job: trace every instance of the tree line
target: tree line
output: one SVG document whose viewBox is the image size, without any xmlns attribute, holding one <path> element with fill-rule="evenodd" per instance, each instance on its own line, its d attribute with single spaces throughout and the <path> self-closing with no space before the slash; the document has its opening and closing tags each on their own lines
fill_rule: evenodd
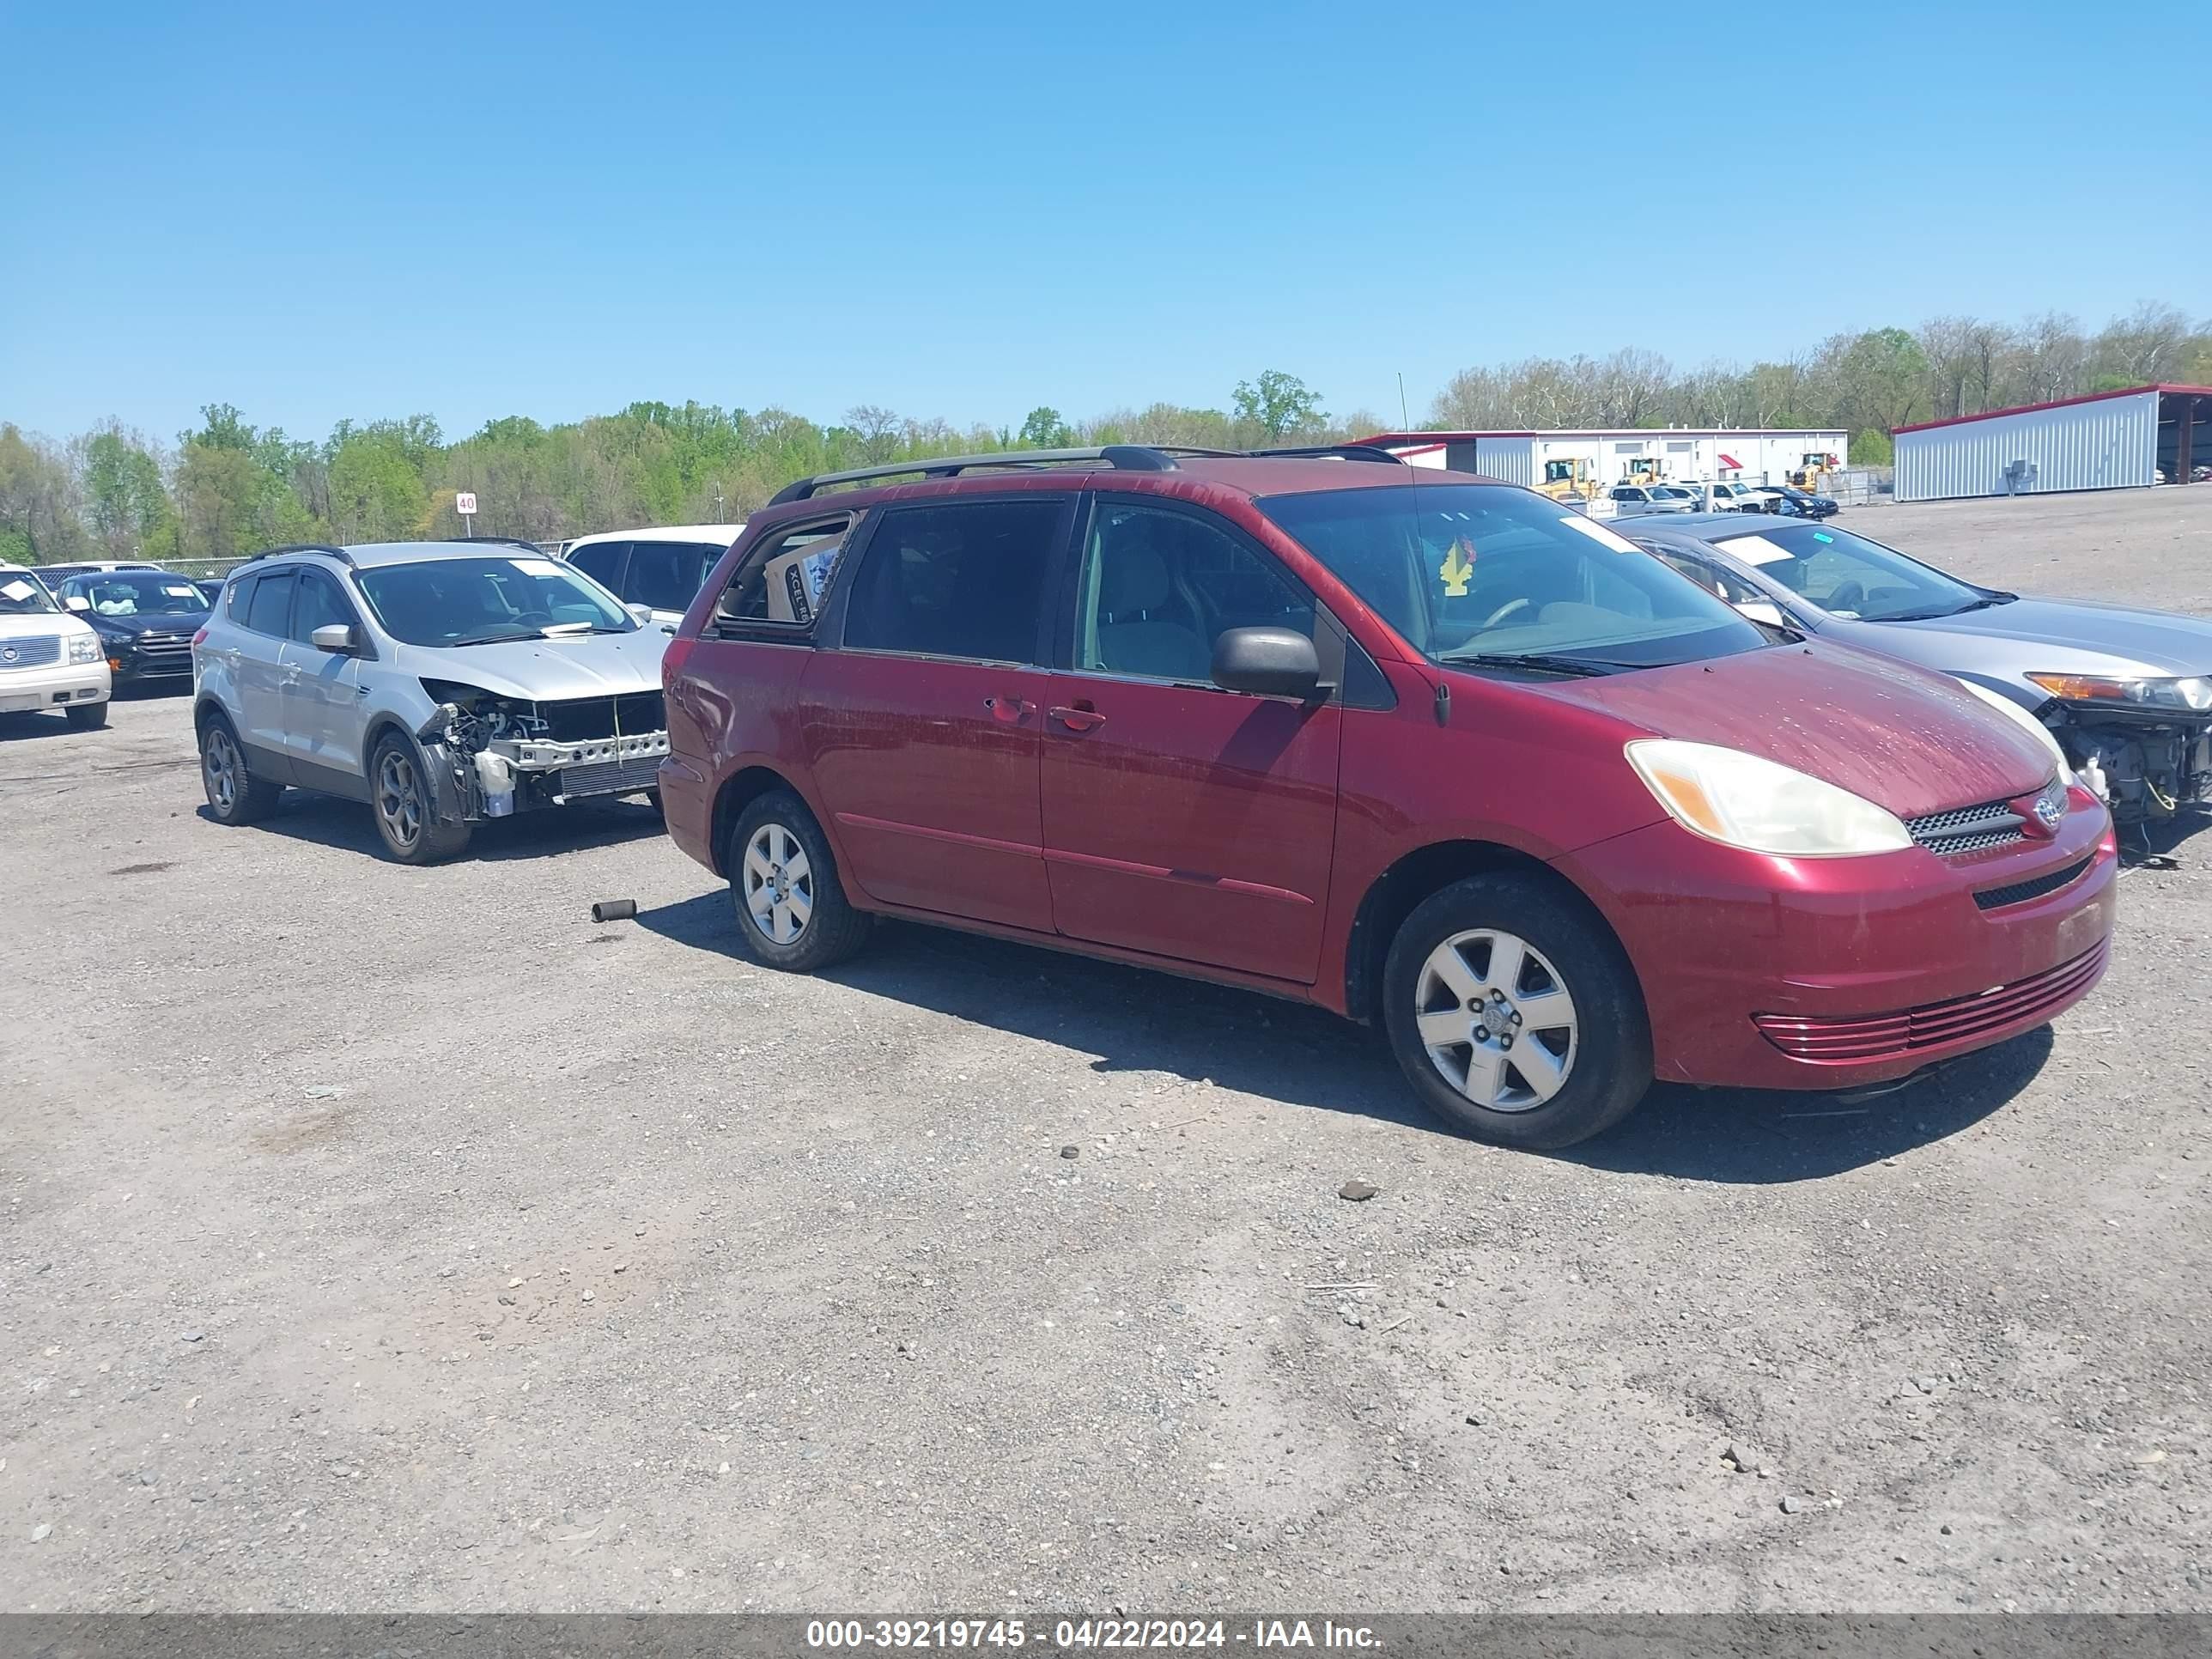
<svg viewBox="0 0 2212 1659">
<path fill-rule="evenodd" d="M 1341 441 L 1396 425 L 1363 410 L 1334 417 L 1298 376 L 1271 369 L 1234 386 L 1226 410 L 1157 404 L 1072 422 L 1049 405 L 1035 408 L 1017 425 L 965 428 L 860 404 L 826 425 L 775 405 L 755 410 L 702 404 L 634 403 L 618 413 L 551 425 L 511 415 L 450 441 L 430 416 L 341 422 L 319 442 L 252 424 L 232 404 L 206 405 L 199 425 L 167 445 L 113 421 L 64 441 L 0 422 L 0 560 L 33 563 L 95 557 L 223 561 L 286 541 L 356 543 L 460 534 L 455 492 L 476 494 L 476 531 L 544 542 L 635 524 L 737 521 L 798 476 L 947 454 L 1122 441 L 1243 449 L 1272 443 Z M 1656 353 L 1630 347 L 1602 357 L 1537 358 L 1460 371 L 1426 411 L 1426 425 L 1448 428 L 1711 426 L 1844 428 L 1858 464 L 1886 462 L 1891 428 L 1913 422 L 2160 380 L 2212 384 L 2212 323 L 2149 302 L 2094 332 L 2056 313 L 2012 324 L 1946 315 L 1919 325 L 1836 335 L 1795 357 L 1680 370 Z"/>
</svg>

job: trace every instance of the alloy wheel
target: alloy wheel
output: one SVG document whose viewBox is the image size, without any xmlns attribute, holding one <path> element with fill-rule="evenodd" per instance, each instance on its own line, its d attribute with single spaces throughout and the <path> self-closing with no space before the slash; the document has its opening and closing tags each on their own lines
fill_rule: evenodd
<svg viewBox="0 0 2212 1659">
<path fill-rule="evenodd" d="M 420 784 L 411 758 L 396 750 L 389 750 L 384 755 L 378 769 L 376 808 L 394 844 L 403 848 L 412 848 L 421 833 L 422 812 Z"/>
<path fill-rule="evenodd" d="M 761 825 L 749 840 L 742 861 L 741 890 L 745 908 L 757 930 L 771 943 L 786 946 L 797 943 L 811 921 L 814 900 L 813 875 L 805 848 L 787 827 L 771 821 Z"/>
<path fill-rule="evenodd" d="M 1421 1042 L 1439 1074 L 1469 1101 L 1491 1111 L 1519 1112 L 1535 1109 L 1552 1099 L 1568 1079 L 1577 1054 L 1577 1015 L 1566 982 L 1552 963 L 1522 938 L 1494 928 L 1458 933 L 1437 945 L 1423 963 L 1415 988 L 1417 1027 Z"/>
<path fill-rule="evenodd" d="M 211 802 L 218 812 L 229 812 L 237 797 L 239 765 L 238 757 L 228 732 L 218 726 L 210 732 L 203 751 L 204 775 Z"/>
</svg>

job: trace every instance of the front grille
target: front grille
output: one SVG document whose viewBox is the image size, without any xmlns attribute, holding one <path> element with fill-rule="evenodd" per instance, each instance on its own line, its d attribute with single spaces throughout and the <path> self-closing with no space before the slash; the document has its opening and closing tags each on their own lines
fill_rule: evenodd
<svg viewBox="0 0 2212 1659">
<path fill-rule="evenodd" d="M 191 646 L 190 635 L 176 635 L 141 634 L 132 643 L 137 659 L 137 672 L 146 675 L 186 674 L 191 671 Z"/>
<path fill-rule="evenodd" d="M 623 737 L 661 732 L 666 726 L 663 694 L 657 690 L 612 697 L 542 702 L 538 705 L 538 714 L 547 722 L 546 738 L 558 743 L 613 738 L 618 730 Z"/>
<path fill-rule="evenodd" d="M 1976 904 L 1984 911 L 2027 902 L 2058 890 L 2082 874 L 2089 866 L 2092 859 L 2084 858 L 2073 864 L 2048 874 L 1996 888 L 1976 891 L 1972 896 Z"/>
<path fill-rule="evenodd" d="M 559 792 L 566 796 L 634 793 L 657 787 L 660 757 L 656 754 L 608 762 L 568 766 L 560 775 Z"/>
<path fill-rule="evenodd" d="M 1947 857 L 2011 844 L 2025 838 L 2021 819 L 2008 801 L 1999 800 L 1907 819 L 1905 825 L 1916 843 Z"/>
<path fill-rule="evenodd" d="M 1923 1049 L 1949 1045 L 2015 1026 L 2024 1029 L 2054 1016 L 2087 991 L 2106 966 L 2107 944 L 2101 941 L 2089 951 L 2045 972 L 1975 995 L 1949 1000 L 1886 1015 L 1841 1018 L 1755 1015 L 1753 1022 L 1773 1045 L 1793 1058 L 1820 1063 L 1848 1064 L 1894 1058 Z"/>
<path fill-rule="evenodd" d="M 59 636 L 33 636 L 0 641 L 0 671 L 46 665 L 59 661 L 61 641 Z"/>
</svg>

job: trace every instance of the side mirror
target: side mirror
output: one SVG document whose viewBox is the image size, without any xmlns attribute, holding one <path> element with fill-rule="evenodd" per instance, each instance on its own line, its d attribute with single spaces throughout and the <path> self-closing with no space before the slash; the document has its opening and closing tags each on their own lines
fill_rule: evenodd
<svg viewBox="0 0 2212 1659">
<path fill-rule="evenodd" d="M 645 605 L 632 603 L 624 607 L 627 613 L 636 625 L 641 629 L 651 626 L 653 622 L 652 608 Z"/>
<path fill-rule="evenodd" d="M 88 612 L 92 608 L 89 600 L 81 595 L 69 595 L 63 600 L 66 609 L 73 612 Z"/>
<path fill-rule="evenodd" d="M 1736 604 L 1734 608 L 1747 619 L 1774 628 L 1785 628 L 1790 625 L 1777 605 L 1771 601 L 1760 599 L 1745 601 Z"/>
<path fill-rule="evenodd" d="M 1273 627 L 1252 627 L 1226 630 L 1216 641 L 1212 667 L 1212 682 L 1225 690 L 1310 699 L 1320 686 L 1320 665 L 1313 641 L 1293 630 Z"/>
<path fill-rule="evenodd" d="M 323 625 L 316 628 L 311 632 L 310 641 L 315 648 L 327 653 L 344 654 L 353 653 L 358 647 L 353 626 L 340 623 Z"/>
</svg>

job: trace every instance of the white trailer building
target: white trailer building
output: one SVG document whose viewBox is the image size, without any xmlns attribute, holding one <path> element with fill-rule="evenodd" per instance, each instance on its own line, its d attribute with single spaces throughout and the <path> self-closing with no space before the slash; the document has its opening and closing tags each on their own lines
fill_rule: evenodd
<svg viewBox="0 0 2212 1659">
<path fill-rule="evenodd" d="M 1834 471 L 1847 463 L 1847 434 L 1840 429 L 1666 428 L 1384 433 L 1359 441 L 1397 453 L 1411 464 L 1477 473 L 1536 489 L 1604 489 L 1625 482 L 1779 483 L 1807 471 Z"/>
<path fill-rule="evenodd" d="M 2187 483 L 2212 459 L 2212 387 L 2148 385 L 1896 428 L 1895 497 L 1899 501 L 2147 486 L 2160 481 Z"/>
</svg>

